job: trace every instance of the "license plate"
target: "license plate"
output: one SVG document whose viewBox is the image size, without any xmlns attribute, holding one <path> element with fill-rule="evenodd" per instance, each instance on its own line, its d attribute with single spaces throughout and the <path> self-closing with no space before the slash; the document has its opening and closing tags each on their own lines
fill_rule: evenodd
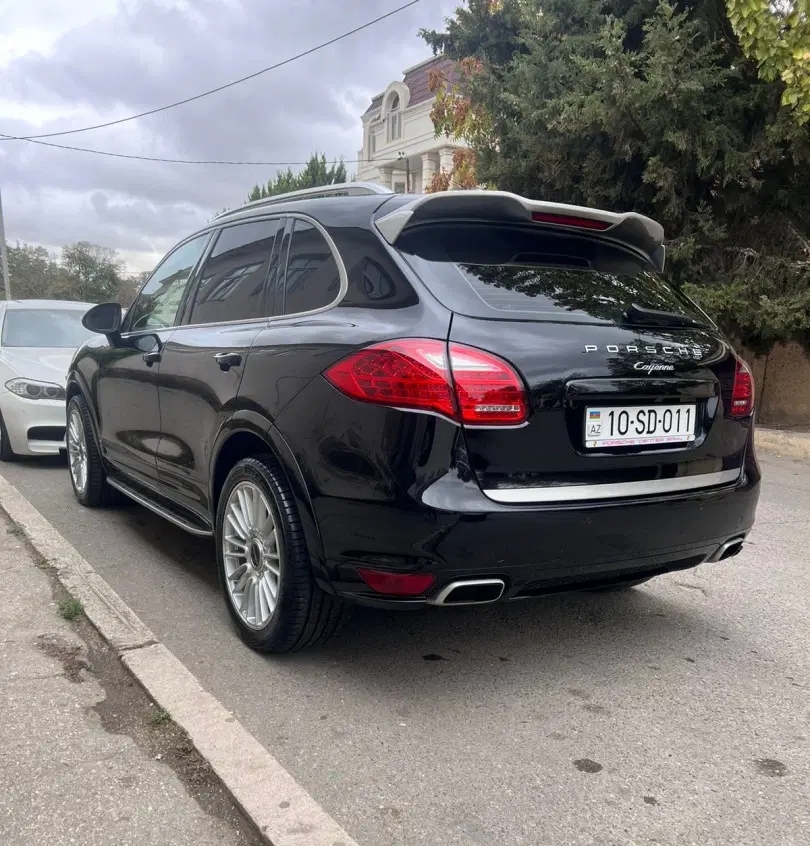
<svg viewBox="0 0 810 846">
<path fill-rule="evenodd" d="M 695 440 L 696 434 L 697 406 L 693 405 L 682 405 L 585 408 L 585 446 L 592 449 L 597 448 L 650 445 L 689 442 Z"/>
</svg>

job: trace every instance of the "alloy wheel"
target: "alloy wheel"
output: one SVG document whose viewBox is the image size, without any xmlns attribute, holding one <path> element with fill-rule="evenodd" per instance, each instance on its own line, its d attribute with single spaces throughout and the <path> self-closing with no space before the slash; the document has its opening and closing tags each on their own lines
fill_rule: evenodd
<svg viewBox="0 0 810 846">
<path fill-rule="evenodd" d="M 282 541 L 273 510 L 264 492 L 255 483 L 244 481 L 236 485 L 229 495 L 226 505 L 222 539 L 226 589 L 233 607 L 245 625 L 254 630 L 264 629 L 277 609 L 281 583 Z"/>
<path fill-rule="evenodd" d="M 86 490 L 88 475 L 88 458 L 84 424 L 79 408 L 75 407 L 71 409 L 68 421 L 67 444 L 69 464 L 72 481 L 77 491 L 81 494 Z"/>
</svg>

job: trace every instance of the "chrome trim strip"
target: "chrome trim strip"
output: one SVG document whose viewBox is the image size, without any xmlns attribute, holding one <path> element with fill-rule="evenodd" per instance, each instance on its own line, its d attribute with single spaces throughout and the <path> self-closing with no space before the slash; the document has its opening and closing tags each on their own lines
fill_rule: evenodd
<svg viewBox="0 0 810 846">
<path fill-rule="evenodd" d="M 118 490 L 129 498 L 180 528 L 191 534 L 201 537 L 213 537 L 213 531 L 199 529 L 195 527 L 190 523 L 172 514 L 165 509 L 149 500 L 144 496 L 134 492 L 124 484 L 108 477 L 106 481 L 112 487 Z"/>
<path fill-rule="evenodd" d="M 461 580 L 455 581 L 445 586 L 435 597 L 427 599 L 428 604 L 440 606 L 444 606 L 449 595 L 458 588 L 482 586 L 496 586 L 500 588 L 500 593 L 493 599 L 477 601 L 457 602 L 448 603 L 452 606 L 473 605 L 488 604 L 496 602 L 502 597 L 505 589 L 505 582 L 501 579 L 482 579 L 480 580 Z"/>
<path fill-rule="evenodd" d="M 645 481 L 588 485 L 570 485 L 550 487 L 537 487 L 486 489 L 482 492 L 491 500 L 504 503 L 544 503 L 569 502 L 651 496 L 668 493 L 683 492 L 735 483 L 742 476 L 742 468 L 720 472 Z"/>
<path fill-rule="evenodd" d="M 299 219 L 314 226 L 324 238 L 336 262 L 339 278 L 339 289 L 335 299 L 327 305 L 305 312 L 290 314 L 245 318 L 241 320 L 210 322 L 196 324 L 184 323 L 175 323 L 169 326 L 151 329 L 139 329 L 120 333 L 121 337 L 127 339 L 145 334 L 154 334 L 168 330 L 195 329 L 249 325 L 255 323 L 260 324 L 260 330 L 280 321 L 316 316 L 334 309 L 338 306 L 348 291 L 349 282 L 347 269 L 335 241 L 320 222 L 305 214 L 297 212 L 289 212 L 282 214 L 275 214 L 271 216 Z M 237 221 L 224 228 L 253 221 L 253 217 Z M 198 280 L 194 279 L 193 283 L 183 297 L 196 287 Z M 201 256 L 201 260 L 207 260 L 208 255 L 207 248 Z M 199 266 L 199 261 L 191 275 L 194 276 Z M 257 215 L 256 220 L 267 219 Z M 161 260 L 162 264 L 169 254 Z M 183 245 L 184 241 L 175 248 Z"/>
<path fill-rule="evenodd" d="M 290 212 L 283 216 L 294 219 L 299 219 L 314 226 L 324 238 L 336 263 L 339 277 L 339 289 L 335 299 L 326 305 L 309 311 L 289 314 L 254 317 L 238 320 L 201 323 L 197 324 L 186 323 L 176 324 L 169 328 L 174 330 L 210 328 L 249 325 L 255 323 L 260 324 L 259 331 L 283 320 L 291 321 L 296 319 L 312 317 L 335 309 L 346 295 L 349 283 L 347 270 L 337 245 L 327 230 L 316 220 L 304 214 L 296 212 Z M 238 225 L 247 221 L 240 221 Z"/>
</svg>

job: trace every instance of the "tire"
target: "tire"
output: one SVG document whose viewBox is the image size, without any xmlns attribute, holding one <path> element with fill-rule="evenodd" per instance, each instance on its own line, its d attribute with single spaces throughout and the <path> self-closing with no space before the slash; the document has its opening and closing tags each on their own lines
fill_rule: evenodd
<svg viewBox="0 0 810 846">
<path fill-rule="evenodd" d="M 0 416 L 0 461 L 6 462 L 13 461 L 16 456 L 13 451 L 5 424 L 1 415 Z"/>
<path fill-rule="evenodd" d="M 229 473 L 219 498 L 216 521 L 217 565 L 226 605 L 242 640 L 252 649 L 267 653 L 281 653 L 301 650 L 325 642 L 339 630 L 348 618 L 349 608 L 342 600 L 323 591 L 315 582 L 300 516 L 288 484 L 273 455 L 258 455 L 238 462 Z M 273 582 L 276 592 L 274 601 L 272 595 Z M 274 528 L 268 529 L 272 517 Z"/>
<path fill-rule="evenodd" d="M 67 407 L 67 416 L 66 439 L 69 473 L 74 494 L 79 503 L 86 507 L 101 507 L 114 504 L 119 500 L 117 493 L 107 482 L 102 460 L 92 433 L 92 421 L 87 404 L 82 395 L 74 395 L 70 400 Z M 86 477 L 83 482 L 78 476 L 74 462 L 76 448 L 84 457 L 86 464 Z M 81 422 L 80 426 L 76 425 L 77 420 Z"/>
</svg>

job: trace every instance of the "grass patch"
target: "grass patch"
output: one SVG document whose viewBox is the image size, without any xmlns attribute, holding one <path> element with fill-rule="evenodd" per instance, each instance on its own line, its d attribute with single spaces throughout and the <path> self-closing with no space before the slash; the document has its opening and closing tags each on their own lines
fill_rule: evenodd
<svg viewBox="0 0 810 846">
<path fill-rule="evenodd" d="M 150 714 L 147 722 L 154 727 L 162 727 L 167 725 L 171 722 L 171 718 L 169 712 L 163 709 L 159 709 Z"/>
<path fill-rule="evenodd" d="M 73 621 L 83 614 L 84 610 L 81 601 L 73 597 L 69 597 L 58 602 L 58 610 L 60 615 L 66 620 Z"/>
</svg>

